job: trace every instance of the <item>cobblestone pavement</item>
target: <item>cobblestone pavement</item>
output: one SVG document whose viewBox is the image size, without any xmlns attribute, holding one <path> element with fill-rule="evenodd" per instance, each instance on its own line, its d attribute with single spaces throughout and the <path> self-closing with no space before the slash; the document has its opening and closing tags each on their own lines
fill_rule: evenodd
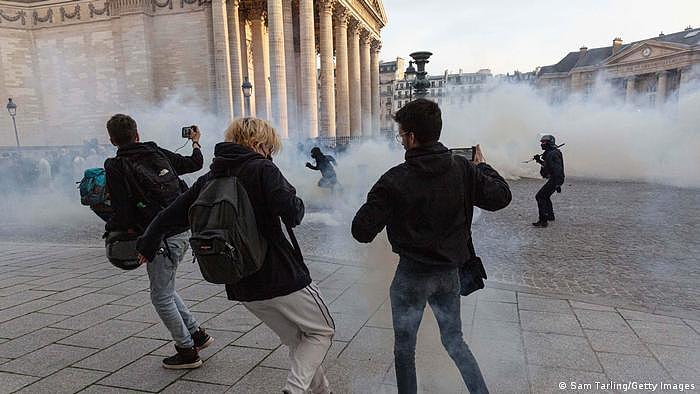
<svg viewBox="0 0 700 394">
<path fill-rule="evenodd" d="M 280 390 L 287 374 L 286 352 L 272 332 L 239 304 L 226 299 L 222 287 L 204 282 L 195 264 L 181 263 L 177 280 L 178 292 L 215 339 L 213 346 L 202 351 L 204 366 L 194 371 L 171 371 L 160 367 L 161 359 L 173 352 L 172 342 L 150 303 L 147 278 L 143 268 L 126 272 L 115 269 L 104 260 L 102 248 L 43 244 L 0 243 L 0 392 L 53 393 L 124 393 L 147 392 L 181 393 L 190 392 L 271 393 Z M 653 314 L 638 310 L 578 301 L 574 298 L 546 296 L 532 292 L 510 290 L 492 282 L 489 287 L 461 300 L 464 336 L 476 356 L 492 393 L 560 393 L 559 384 L 591 384 L 578 392 L 623 392 L 622 385 L 608 390 L 600 384 L 653 383 L 700 385 L 700 322 L 676 312 L 676 316 Z M 387 285 L 395 265 L 323 258 L 308 258 L 308 265 L 332 312 L 338 330 L 325 364 L 335 393 L 396 393 L 393 369 L 393 337 Z M 434 316 L 427 311 L 420 332 L 417 353 L 417 364 L 421 393 L 466 393 L 458 373 L 441 345 Z M 679 392 L 671 386 L 656 392 Z M 387 259 L 380 252 L 369 259 Z"/>
</svg>

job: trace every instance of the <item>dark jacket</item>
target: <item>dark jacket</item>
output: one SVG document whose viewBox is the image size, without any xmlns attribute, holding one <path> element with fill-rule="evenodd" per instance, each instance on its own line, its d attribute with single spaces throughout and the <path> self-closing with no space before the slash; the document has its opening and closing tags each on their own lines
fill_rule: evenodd
<svg viewBox="0 0 700 394">
<path fill-rule="evenodd" d="M 556 148 L 552 148 L 547 150 L 542 154 L 542 158 L 540 162 L 542 166 L 540 173 L 543 178 L 551 179 L 557 186 L 563 185 L 565 178 L 564 169 L 563 156 L 560 150 Z"/>
<path fill-rule="evenodd" d="M 108 188 L 114 213 L 105 226 L 106 231 L 124 231 L 130 229 L 140 232 L 144 231 L 149 223 L 136 212 L 136 202 L 129 195 L 125 173 L 129 170 L 120 159 L 125 158 L 135 160 L 147 160 L 157 154 L 162 154 L 167 158 L 177 175 L 181 175 L 198 171 L 203 167 L 203 157 L 199 148 L 194 148 L 191 156 L 187 157 L 159 147 L 153 142 L 138 142 L 121 146 L 117 151 L 116 158 L 109 158 L 105 161 L 104 166 L 106 172 Z"/>
<path fill-rule="evenodd" d="M 406 151 L 405 162 L 387 171 L 372 188 L 368 195 L 366 203 L 359 209 L 352 223 L 352 233 L 354 238 L 363 243 L 371 242 L 386 224 L 388 236 L 394 252 L 416 263 L 421 270 L 440 270 L 461 266 L 471 257 L 466 242 L 471 237 L 470 228 L 474 206 L 491 211 L 502 209 L 510 203 L 511 195 L 508 184 L 496 171 L 486 164 L 475 165 L 452 153 L 440 143 Z"/>
<path fill-rule="evenodd" d="M 321 171 L 323 177 L 329 179 L 336 178 L 336 173 L 332 165 L 337 165 L 336 160 L 331 156 L 320 153 L 312 156 L 316 160 L 316 165 L 307 165 L 307 167 L 313 170 L 317 170 Z"/>
<path fill-rule="evenodd" d="M 268 251 L 262 267 L 259 271 L 233 285 L 226 285 L 227 294 L 230 300 L 245 301 L 263 300 L 286 295 L 302 289 L 311 283 L 309 272 L 299 251 L 294 248 L 283 233 L 280 219 L 290 226 L 297 226 L 304 216 L 304 206 L 302 200 L 296 196 L 296 190 L 284 177 L 278 168 L 273 162 L 250 150 L 234 143 L 218 143 L 215 148 L 215 157 L 208 173 L 199 178 L 188 191 L 181 195 L 155 218 L 137 244 L 138 251 L 151 261 L 160 245 L 164 232 L 171 227 L 189 226 L 188 215 L 189 207 L 193 204 L 206 182 L 213 177 L 224 175 L 227 169 L 233 170 L 249 196 L 260 232 L 268 240 Z"/>
</svg>

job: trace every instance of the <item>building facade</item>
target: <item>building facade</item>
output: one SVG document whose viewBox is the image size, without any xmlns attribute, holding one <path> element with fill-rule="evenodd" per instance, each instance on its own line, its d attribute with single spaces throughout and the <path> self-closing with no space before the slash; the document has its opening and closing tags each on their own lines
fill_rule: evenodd
<svg viewBox="0 0 700 394">
<path fill-rule="evenodd" d="M 379 69 L 380 31 L 388 22 L 381 0 L 78 0 L 72 1 L 0 0 L 0 97 L 12 97 L 19 106 L 17 121 L 25 144 L 34 145 L 76 143 L 95 137 L 104 140 L 104 121 L 114 112 L 126 112 L 160 103 L 176 94 L 184 100 L 227 119 L 248 114 L 270 120 L 283 136 L 295 138 L 370 136 L 379 131 Z M 61 131 L 81 129 L 80 140 L 65 141 Z M 251 98 L 244 97 L 241 86 L 247 77 L 253 86 Z M 8 119 L 0 116 L 0 128 L 11 127 Z"/>
<path fill-rule="evenodd" d="M 698 82 L 697 68 L 700 64 L 700 29 L 693 29 L 689 27 L 683 31 L 671 34 L 661 34 L 656 37 L 626 44 L 619 38 L 614 39 L 611 46 L 590 49 L 584 46 L 577 51 L 568 54 L 556 64 L 539 68 L 536 73 L 536 86 L 547 91 L 553 102 L 561 101 L 568 95 L 574 93 L 590 95 L 599 83 L 603 82 L 613 87 L 613 91 L 631 104 L 643 106 L 660 106 L 669 101 L 678 100 L 684 89 Z"/>
</svg>

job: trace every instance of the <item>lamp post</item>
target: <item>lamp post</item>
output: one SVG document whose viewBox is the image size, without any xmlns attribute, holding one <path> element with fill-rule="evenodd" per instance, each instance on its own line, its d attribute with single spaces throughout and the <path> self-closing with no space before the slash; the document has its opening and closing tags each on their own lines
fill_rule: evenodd
<svg viewBox="0 0 700 394">
<path fill-rule="evenodd" d="M 405 73 L 404 77 L 406 81 L 411 82 L 408 84 L 409 88 L 409 100 L 412 100 L 413 88 L 414 81 L 416 80 L 416 71 L 414 67 L 413 66 L 413 61 L 409 61 L 409 65 L 405 71 Z"/>
<path fill-rule="evenodd" d="M 243 84 L 241 86 L 243 94 L 245 98 L 245 115 L 246 117 L 250 117 L 252 116 L 251 111 L 251 107 L 250 98 L 252 91 L 253 86 L 249 81 L 248 76 L 246 76 L 245 75 Z"/>
<path fill-rule="evenodd" d="M 20 146 L 15 118 L 17 107 L 17 105 L 13 102 L 12 98 L 9 98 L 6 107 L 12 119 L 13 123 L 15 136 L 16 138 L 16 143 L 18 149 Z"/>
<path fill-rule="evenodd" d="M 414 60 L 416 64 L 418 69 L 416 75 L 416 79 L 413 85 L 414 87 L 417 98 L 424 98 L 427 94 L 427 90 L 430 86 L 430 82 L 426 78 L 427 73 L 425 70 L 425 64 L 428 63 L 428 58 L 433 54 L 430 52 L 422 51 L 409 54 Z"/>
</svg>

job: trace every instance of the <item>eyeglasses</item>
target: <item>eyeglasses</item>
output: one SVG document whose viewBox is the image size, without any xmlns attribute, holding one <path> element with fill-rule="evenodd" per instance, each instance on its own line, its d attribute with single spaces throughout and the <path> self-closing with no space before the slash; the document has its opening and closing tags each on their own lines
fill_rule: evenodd
<svg viewBox="0 0 700 394">
<path fill-rule="evenodd" d="M 395 138 L 398 143 L 401 143 L 402 141 L 402 137 L 406 135 L 411 133 L 412 132 L 400 133 L 399 131 L 399 133 L 395 135 Z"/>
</svg>

